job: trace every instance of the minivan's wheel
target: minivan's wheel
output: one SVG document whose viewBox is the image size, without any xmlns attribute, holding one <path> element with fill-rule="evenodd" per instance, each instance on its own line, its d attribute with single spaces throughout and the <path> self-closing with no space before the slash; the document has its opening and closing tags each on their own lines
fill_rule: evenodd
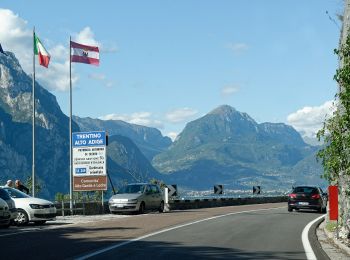
<svg viewBox="0 0 350 260">
<path fill-rule="evenodd" d="M 139 214 L 144 214 L 145 210 L 145 203 L 143 202 L 141 202 L 139 209 Z"/>
<path fill-rule="evenodd" d="M 159 212 L 162 213 L 164 212 L 164 201 L 161 201 L 159 209 Z"/>
<path fill-rule="evenodd" d="M 15 219 L 15 223 L 18 225 L 24 225 L 28 224 L 29 220 L 29 218 L 27 214 L 24 210 L 20 209 L 18 209 L 17 217 Z"/>
<path fill-rule="evenodd" d="M 292 208 L 288 206 L 288 212 L 292 212 L 294 210 Z"/>
</svg>

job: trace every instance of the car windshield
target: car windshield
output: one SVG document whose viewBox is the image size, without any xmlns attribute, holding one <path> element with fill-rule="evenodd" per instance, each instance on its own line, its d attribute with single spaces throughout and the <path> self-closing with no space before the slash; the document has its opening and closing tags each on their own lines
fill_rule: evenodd
<svg viewBox="0 0 350 260">
<path fill-rule="evenodd" d="M 16 189 L 10 188 L 4 188 L 10 196 L 10 197 L 15 198 L 30 198 L 30 196 Z"/>
<path fill-rule="evenodd" d="M 144 189 L 145 189 L 145 185 L 139 184 L 136 184 L 132 185 L 128 185 L 121 188 L 117 193 L 118 194 L 126 194 L 139 193 L 143 193 Z"/>
<path fill-rule="evenodd" d="M 317 188 L 311 187 L 296 187 L 293 191 L 293 193 L 302 193 L 313 194 L 317 193 Z"/>
<path fill-rule="evenodd" d="M 6 201 L 7 200 L 11 199 L 9 195 L 5 190 L 0 188 L 0 198 Z"/>
</svg>

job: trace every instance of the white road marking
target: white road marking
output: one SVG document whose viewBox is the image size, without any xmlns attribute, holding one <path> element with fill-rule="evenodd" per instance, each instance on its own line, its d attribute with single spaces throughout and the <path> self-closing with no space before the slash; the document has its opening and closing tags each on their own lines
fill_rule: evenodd
<svg viewBox="0 0 350 260">
<path fill-rule="evenodd" d="M 320 219 L 324 217 L 326 215 L 323 215 L 319 217 L 308 223 L 303 230 L 301 238 L 302 238 L 302 241 L 304 249 L 305 252 L 308 260 L 317 260 L 317 259 L 311 246 L 308 238 L 308 234 L 310 229 L 312 225 Z"/>
<path fill-rule="evenodd" d="M 136 238 L 120 243 L 110 246 L 100 250 L 96 251 L 80 257 L 76 258 L 76 260 L 84 260 L 101 254 L 114 249 L 119 248 L 134 242 L 154 236 L 160 234 L 177 229 L 195 224 L 207 221 L 224 217 L 232 215 L 261 211 L 273 210 L 278 209 L 285 208 L 285 206 L 281 207 L 264 209 L 252 210 L 251 210 L 229 213 L 228 214 L 220 215 L 203 219 L 188 223 L 161 230 Z"/>
</svg>

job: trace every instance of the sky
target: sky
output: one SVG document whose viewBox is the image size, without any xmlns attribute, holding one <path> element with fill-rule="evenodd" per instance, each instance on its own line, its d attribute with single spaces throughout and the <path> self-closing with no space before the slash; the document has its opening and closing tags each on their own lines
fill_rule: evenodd
<svg viewBox="0 0 350 260">
<path fill-rule="evenodd" d="M 338 87 L 333 78 L 339 63 L 333 50 L 338 47 L 341 23 L 337 16 L 343 13 L 344 0 L 221 0 L 187 0 L 171 1 L 167 0 L 131 1 L 107 0 L 95 2 L 76 0 L 44 1 L 0 0 L 0 43 L 5 51 L 14 52 L 27 74 L 32 74 L 32 34 L 34 26 L 37 35 L 52 57 L 48 68 L 36 65 L 36 78 L 39 83 L 55 95 L 63 112 L 69 116 L 69 39 L 84 44 L 98 46 L 100 50 L 100 66 L 72 63 L 73 99 L 73 114 L 78 116 L 105 119 L 119 119 L 128 122 L 157 128 L 165 135 L 174 138 L 182 131 L 187 123 L 205 115 L 220 105 L 230 105 L 239 111 L 248 113 L 257 123 L 269 122 L 290 124 L 306 137 L 312 137 L 322 125 L 325 117 L 332 112 L 332 103 Z"/>
</svg>

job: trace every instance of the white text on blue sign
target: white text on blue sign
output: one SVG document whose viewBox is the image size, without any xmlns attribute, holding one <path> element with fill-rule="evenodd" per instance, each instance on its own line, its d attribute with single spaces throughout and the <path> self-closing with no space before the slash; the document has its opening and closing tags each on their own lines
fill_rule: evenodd
<svg viewBox="0 0 350 260">
<path fill-rule="evenodd" d="M 98 132 L 87 132 L 73 133 L 72 135 L 73 143 L 73 147 L 90 146 L 105 146 L 106 144 L 106 136 L 104 131 L 100 131 Z"/>
</svg>

